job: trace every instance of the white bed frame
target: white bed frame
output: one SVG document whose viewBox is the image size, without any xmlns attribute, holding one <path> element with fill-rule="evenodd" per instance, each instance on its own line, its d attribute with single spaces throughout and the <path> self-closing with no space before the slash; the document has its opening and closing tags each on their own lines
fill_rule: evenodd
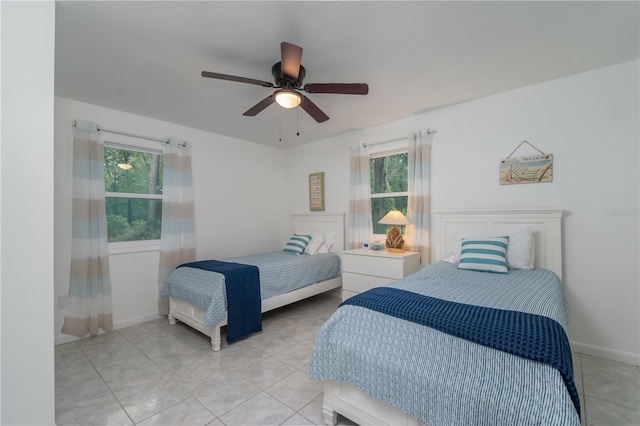
<svg viewBox="0 0 640 426">
<path fill-rule="evenodd" d="M 444 259 L 449 253 L 453 231 L 460 226 L 469 225 L 534 224 L 535 266 L 552 270 L 562 281 L 562 210 L 516 210 L 488 211 L 432 212 L 432 261 Z M 323 413 L 326 424 L 333 426 L 337 421 L 338 413 L 361 425 L 421 425 L 422 423 L 396 408 L 371 398 L 353 385 L 326 380 L 324 388 Z"/>
<path fill-rule="evenodd" d="M 221 327 L 227 325 L 227 317 L 211 328 L 206 326 L 203 321 L 206 311 L 199 308 L 183 300 L 171 297 L 169 304 L 170 308 L 168 316 L 169 324 L 175 325 L 177 319 L 210 337 L 213 351 L 219 351 L 221 347 Z M 331 231 L 335 233 L 336 239 L 331 251 L 341 256 L 345 244 L 344 233 L 344 214 L 317 213 L 292 214 L 293 232 L 298 233 L 321 231 Z M 322 293 L 341 287 L 342 279 L 341 275 L 334 278 L 316 283 L 284 294 L 266 299 L 262 301 L 262 313 L 266 312 L 304 299 Z"/>
</svg>

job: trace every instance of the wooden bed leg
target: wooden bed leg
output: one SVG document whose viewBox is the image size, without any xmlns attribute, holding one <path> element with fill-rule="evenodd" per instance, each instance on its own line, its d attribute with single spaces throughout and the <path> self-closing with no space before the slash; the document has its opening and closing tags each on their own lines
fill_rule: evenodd
<svg viewBox="0 0 640 426">
<path fill-rule="evenodd" d="M 322 406 L 323 411 L 323 415 L 325 422 L 326 426 L 335 426 L 337 422 L 337 412 L 325 405 Z"/>
<path fill-rule="evenodd" d="M 212 337 L 211 338 L 211 342 L 213 351 L 218 352 L 216 351 L 220 351 L 221 347 L 221 337 L 220 326 L 216 325 L 215 327 L 214 325 L 214 332 Z"/>
<path fill-rule="evenodd" d="M 170 312 L 168 315 L 168 321 L 171 326 L 172 324 L 172 326 L 176 324 L 176 320 L 172 315 Z"/>
</svg>

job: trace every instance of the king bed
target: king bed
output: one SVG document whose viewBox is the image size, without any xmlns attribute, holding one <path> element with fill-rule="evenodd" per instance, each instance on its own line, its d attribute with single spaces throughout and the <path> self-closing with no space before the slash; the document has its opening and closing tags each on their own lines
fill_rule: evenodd
<svg viewBox="0 0 640 426">
<path fill-rule="evenodd" d="M 223 265 L 239 265 L 257 268 L 259 272 L 257 315 L 333 289 L 341 287 L 342 281 L 341 276 L 340 255 L 344 247 L 344 215 L 323 213 L 292 214 L 293 236 L 283 251 L 250 255 L 224 259 Z M 162 296 L 169 298 L 169 324 L 174 325 L 177 319 L 210 337 L 213 351 L 219 351 L 221 347 L 221 327 L 226 326 L 232 313 L 232 307 L 238 304 L 245 304 L 246 291 L 236 296 L 236 301 L 230 301 L 226 286 L 229 276 L 201 268 L 202 264 L 215 261 L 200 261 L 177 268 L 167 279 L 162 291 Z M 299 237 L 295 235 L 312 236 L 305 248 L 307 252 L 298 255 L 287 253 L 289 244 Z M 233 325 L 229 323 L 227 338 L 229 342 L 229 328 Z M 254 330 L 262 329 L 260 324 Z M 308 251 L 313 247 L 313 253 Z"/>
<path fill-rule="evenodd" d="M 579 400 L 574 383 L 570 348 L 566 335 L 569 312 L 561 287 L 562 269 L 561 223 L 563 211 L 477 211 L 433 214 L 433 264 L 384 288 L 375 288 L 346 300 L 317 333 L 310 366 L 310 378 L 324 381 L 323 415 L 328 426 L 336 423 L 338 413 L 359 424 L 392 425 L 513 424 L 580 425 Z"/>
</svg>

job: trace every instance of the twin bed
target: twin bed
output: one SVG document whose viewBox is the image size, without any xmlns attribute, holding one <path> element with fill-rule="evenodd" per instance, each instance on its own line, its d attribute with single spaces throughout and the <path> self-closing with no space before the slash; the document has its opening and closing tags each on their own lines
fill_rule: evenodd
<svg viewBox="0 0 640 426">
<path fill-rule="evenodd" d="M 318 332 L 310 364 L 310 377 L 325 382 L 323 413 L 327 425 L 335 425 L 339 413 L 361 425 L 522 424 L 580 425 L 579 404 L 573 383 L 570 349 L 566 340 L 568 310 L 561 286 L 562 270 L 561 211 L 483 211 L 444 213 L 433 213 L 433 264 L 383 289 L 375 289 L 340 307 Z M 426 326 L 410 318 L 385 311 L 388 298 L 407 295 L 431 303 L 450 303 L 474 309 L 492 309 L 490 317 L 495 312 L 526 316 L 553 326 L 556 333 L 551 344 L 539 350 L 537 340 L 521 335 L 506 342 L 513 346 L 528 345 L 529 352 L 551 356 L 556 363 L 547 363 L 542 359 L 531 359 L 478 342 L 469 341 L 436 326 Z M 507 273 L 482 272 L 457 268 L 469 258 L 461 254 L 460 245 L 472 237 L 474 242 L 505 236 L 507 228 L 515 230 L 509 236 L 504 263 L 521 269 L 509 269 Z M 226 324 L 226 314 L 212 327 L 204 323 L 209 311 L 176 297 L 171 297 L 169 322 L 178 319 L 210 336 L 214 350 L 220 349 L 220 327 Z M 344 246 L 343 215 L 294 214 L 294 232 L 301 233 L 332 229 L 338 237 L 332 251 L 339 254 Z M 339 287 L 342 279 L 338 276 L 282 294 L 263 298 L 263 312 L 310 296 Z M 401 311 L 415 300 L 405 303 L 392 298 L 390 304 Z M 495 328 L 478 332 L 493 340 Z M 384 308 L 381 312 L 370 306 L 379 302 Z M 525 229 L 530 239 L 523 238 L 520 229 Z"/>
<path fill-rule="evenodd" d="M 343 304 L 318 332 L 310 366 L 310 378 L 325 381 L 323 412 L 327 425 L 335 425 L 338 413 L 359 424 L 392 425 L 444 425 L 471 424 L 476 425 L 517 424 L 580 425 L 578 396 L 572 381 L 571 355 L 565 331 L 568 323 L 568 310 L 559 279 L 562 275 L 561 211 L 510 211 L 433 213 L 433 264 L 408 277 L 391 284 L 389 289 L 374 289 L 362 294 L 363 304 Z M 437 309 L 438 303 L 457 304 L 467 310 L 489 308 L 491 314 L 525 315 L 555 326 L 558 334 L 565 341 L 544 346 L 545 341 L 506 338 L 507 345 L 517 346 L 529 342 L 531 351 L 544 354 L 553 353 L 563 360 L 564 373 L 548 364 L 464 339 L 455 334 L 460 318 L 454 317 L 454 334 L 440 328 L 440 322 L 428 327 L 408 319 L 415 311 L 403 318 L 394 314 L 407 306 L 394 299 L 383 300 L 382 306 L 390 311 L 384 313 L 372 308 L 376 291 L 412 295 Z M 527 240 L 515 235 L 511 239 L 516 243 L 514 263 L 521 262 L 526 269 L 532 261 L 536 269 L 527 270 L 510 270 L 505 274 L 458 269 L 458 263 L 446 263 L 439 258 L 458 262 L 461 240 L 466 232 L 477 240 L 503 236 L 506 229 L 531 229 L 532 239 Z M 479 327 L 475 319 L 462 329 L 461 336 Z M 492 340 L 498 332 L 479 329 L 480 336 Z"/>
<path fill-rule="evenodd" d="M 340 288 L 342 283 L 339 257 L 344 248 L 344 214 L 311 213 L 292 215 L 293 232 L 298 234 L 326 236 L 327 244 L 322 252 L 314 255 L 294 255 L 277 252 L 230 258 L 224 261 L 255 265 L 260 269 L 261 312 L 266 312 L 327 291 Z M 228 318 L 225 296 L 225 277 L 217 273 L 188 267 L 183 267 L 175 270 L 168 278 L 161 295 L 169 298 L 169 323 L 173 325 L 177 319 L 210 337 L 213 351 L 219 351 L 221 347 L 221 327 L 226 326 Z"/>
</svg>

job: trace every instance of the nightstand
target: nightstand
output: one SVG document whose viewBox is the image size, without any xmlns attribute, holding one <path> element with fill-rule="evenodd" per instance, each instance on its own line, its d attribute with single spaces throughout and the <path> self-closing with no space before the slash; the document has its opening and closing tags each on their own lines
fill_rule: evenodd
<svg viewBox="0 0 640 426">
<path fill-rule="evenodd" d="M 420 267 L 420 254 L 416 252 L 391 253 L 384 250 L 378 251 L 367 249 L 355 249 L 342 252 L 342 300 L 375 287 L 384 286 L 396 280 L 416 272 Z"/>
</svg>

